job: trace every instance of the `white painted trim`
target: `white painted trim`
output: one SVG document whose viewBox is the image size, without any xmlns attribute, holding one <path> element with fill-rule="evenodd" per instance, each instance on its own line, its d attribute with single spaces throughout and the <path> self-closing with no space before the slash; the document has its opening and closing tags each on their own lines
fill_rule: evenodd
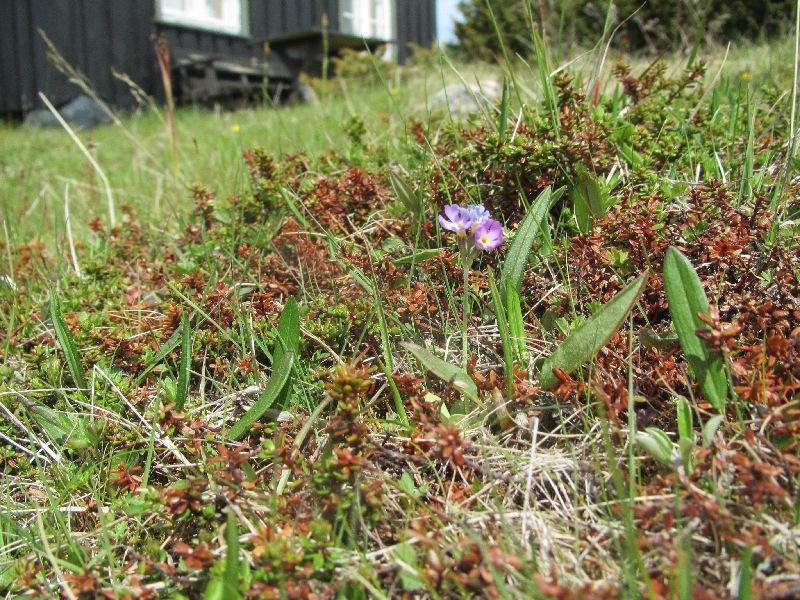
<svg viewBox="0 0 800 600">
<path fill-rule="evenodd" d="M 238 2 L 238 23 L 234 23 L 232 19 L 227 21 L 202 14 L 203 0 L 188 0 L 190 6 L 189 10 L 175 10 L 164 6 L 164 0 L 155 0 L 157 20 L 162 23 L 223 34 L 244 37 L 249 37 L 249 0 L 221 0 L 225 2 Z"/>
</svg>

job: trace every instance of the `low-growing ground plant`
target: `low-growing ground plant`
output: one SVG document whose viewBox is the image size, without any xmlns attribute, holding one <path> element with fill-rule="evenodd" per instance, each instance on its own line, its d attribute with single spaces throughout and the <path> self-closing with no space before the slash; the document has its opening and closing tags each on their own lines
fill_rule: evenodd
<svg viewBox="0 0 800 600">
<path fill-rule="evenodd" d="M 576 65 L 552 72 L 543 44 L 535 74 L 513 63 L 498 105 L 458 122 L 439 114 L 409 117 L 394 100 L 358 115 L 342 109 L 355 99 L 326 94 L 318 109 L 338 119 L 340 135 L 324 150 L 287 154 L 247 143 L 220 144 L 220 153 L 239 161 L 190 187 L 170 187 L 179 226 L 172 230 L 141 221 L 141 210 L 127 208 L 116 227 L 94 219 L 74 245 L 79 272 L 67 244 L 5 238 L 0 286 L 0 468 L 3 496 L 0 514 L 0 587 L 9 597 L 130 598 L 788 598 L 797 597 L 800 449 L 800 265 L 797 243 L 798 198 L 788 96 L 761 75 L 707 74 L 701 64 L 615 64 L 598 87 Z M 282 111 L 287 122 L 309 113 L 300 107 Z"/>
</svg>

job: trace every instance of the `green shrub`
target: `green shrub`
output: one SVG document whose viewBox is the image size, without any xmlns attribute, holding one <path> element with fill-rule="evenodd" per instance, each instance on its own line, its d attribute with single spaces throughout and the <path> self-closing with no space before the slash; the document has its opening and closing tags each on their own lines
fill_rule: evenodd
<svg viewBox="0 0 800 600">
<path fill-rule="evenodd" d="M 699 34 L 703 40 L 721 41 L 739 38 L 754 39 L 778 35 L 785 32 L 794 20 L 795 0 L 669 0 L 649 1 L 642 6 L 642 0 L 615 0 L 611 9 L 612 27 L 620 26 L 615 35 L 614 45 L 625 50 L 676 48 L 692 44 Z M 492 18 L 493 14 L 508 50 L 526 56 L 532 53 L 528 0 L 491 0 L 491 13 L 485 0 L 462 0 L 459 5 L 463 18 L 456 26 L 456 34 L 461 48 L 468 57 L 490 59 L 499 56 L 500 48 Z M 609 0 L 548 0 L 544 2 L 532 2 L 533 17 L 539 27 L 543 25 L 551 40 L 557 38 L 563 43 L 593 45 L 602 37 L 609 8 Z"/>
</svg>

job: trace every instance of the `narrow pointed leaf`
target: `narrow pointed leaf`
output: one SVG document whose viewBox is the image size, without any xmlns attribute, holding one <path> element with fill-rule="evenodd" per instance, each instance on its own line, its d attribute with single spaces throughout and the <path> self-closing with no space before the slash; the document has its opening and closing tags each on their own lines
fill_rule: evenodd
<svg viewBox="0 0 800 600">
<path fill-rule="evenodd" d="M 234 512 L 229 507 L 225 536 L 227 546 L 224 561 L 224 569 L 221 575 L 217 575 L 210 580 L 204 595 L 205 600 L 241 600 L 240 585 L 240 565 L 239 550 L 240 552 L 238 525 Z"/>
<path fill-rule="evenodd" d="M 641 447 L 662 464 L 671 465 L 672 459 L 673 444 L 666 434 L 658 428 L 648 428 L 643 432 L 637 432 L 635 437 L 636 441 Z"/>
<path fill-rule="evenodd" d="M 402 177 L 394 173 L 389 173 L 390 184 L 394 193 L 408 211 L 418 217 L 421 210 L 421 198 L 414 190 L 411 185 Z"/>
<path fill-rule="evenodd" d="M 448 363 L 434 355 L 433 353 L 422 347 L 412 343 L 405 342 L 400 344 L 415 356 L 419 360 L 423 367 L 441 379 L 447 382 L 455 388 L 469 400 L 474 402 L 478 402 L 478 391 L 475 383 L 464 369 Z"/>
<path fill-rule="evenodd" d="M 226 548 L 224 579 L 225 597 L 232 599 L 240 597 L 239 586 L 239 537 L 237 520 L 234 511 L 229 508 L 227 516 L 226 539 L 227 550 Z"/>
<path fill-rule="evenodd" d="M 90 442 L 85 429 L 84 419 L 80 416 L 59 412 L 40 404 L 32 403 L 26 406 L 32 418 L 58 448 L 68 448 L 79 449 L 87 447 Z"/>
<path fill-rule="evenodd" d="M 508 286 L 506 289 L 506 307 L 510 334 L 517 360 L 522 365 L 527 364 L 528 357 L 527 350 L 525 343 L 525 330 L 520 299 L 519 294 L 514 286 Z"/>
<path fill-rule="evenodd" d="M 176 394 L 176 410 L 181 412 L 187 398 L 189 382 L 192 353 L 192 335 L 190 323 L 185 313 L 181 317 L 181 353 Z"/>
<path fill-rule="evenodd" d="M 181 327 L 177 327 L 168 340 L 162 345 L 146 364 L 144 369 L 137 377 L 135 382 L 138 383 L 154 368 L 161 362 L 176 348 L 181 344 L 183 332 Z"/>
<path fill-rule="evenodd" d="M 433 249 L 425 249 L 419 250 L 409 255 L 397 258 L 393 260 L 393 264 L 397 266 L 410 265 L 417 264 L 439 256 L 442 251 L 438 248 Z"/>
<path fill-rule="evenodd" d="M 503 85 L 502 96 L 498 121 L 498 133 L 502 140 L 506 135 L 508 127 L 509 105 L 509 87 L 508 80 L 504 78 Z"/>
<path fill-rule="evenodd" d="M 509 284 L 518 289 L 521 278 L 528 260 L 532 245 L 551 206 L 564 192 L 563 187 L 554 192 L 548 187 L 542 191 L 531 206 L 516 233 L 512 244 L 507 254 L 500 276 L 501 287 L 503 291 Z"/>
<path fill-rule="evenodd" d="M 542 364 L 539 381 L 542 388 L 546 390 L 551 388 L 559 381 L 553 373 L 553 369 L 560 369 L 568 373 L 572 373 L 593 357 L 618 329 L 638 299 L 647 282 L 647 271 L 638 277 L 587 320 L 560 345 Z"/>
<path fill-rule="evenodd" d="M 273 351 L 273 364 L 279 363 L 286 352 L 290 352 L 297 354 L 299 350 L 300 334 L 300 325 L 299 308 L 296 301 L 293 297 L 288 300 L 281 313 L 277 330 L 277 337 Z"/>
<path fill-rule="evenodd" d="M 290 351 L 283 354 L 279 362 L 273 367 L 272 376 L 263 393 L 255 403 L 229 431 L 228 436 L 229 440 L 238 440 L 248 432 L 252 424 L 261 417 L 275 402 L 289 381 L 294 361 L 294 353 Z"/>
<path fill-rule="evenodd" d="M 299 352 L 300 334 L 300 324 L 299 307 L 296 301 L 292 296 L 287 302 L 281 314 L 277 330 L 277 337 L 274 344 L 272 355 L 272 362 L 273 366 L 280 363 L 286 353 L 290 352 L 297 356 Z M 280 392 L 273 403 L 282 408 L 287 405 L 291 388 L 291 381 L 292 375 L 290 370 L 289 381 Z"/>
<path fill-rule="evenodd" d="M 58 341 L 65 355 L 68 369 L 76 386 L 82 389 L 87 389 L 88 387 L 83 368 L 78 351 L 73 338 L 61 312 L 59 300 L 55 292 L 52 292 L 50 299 L 50 310 L 51 316 Z"/>
<path fill-rule="evenodd" d="M 728 382 L 722 356 L 717 353 L 711 353 L 695 332 L 699 329 L 710 329 L 698 316 L 699 313 L 709 314 L 709 304 L 698 275 L 686 256 L 674 247 L 670 247 L 667 251 L 664 263 L 664 281 L 670 313 L 683 351 L 707 400 L 720 412 L 724 411 L 728 390 Z"/>
<path fill-rule="evenodd" d="M 719 428 L 723 421 L 724 417 L 723 415 L 714 415 L 704 425 L 702 434 L 703 440 L 703 445 L 706 449 L 710 446 Z"/>
<path fill-rule="evenodd" d="M 679 438 L 690 440 L 694 443 L 693 417 L 691 408 L 687 399 L 681 396 L 678 400 L 677 410 L 678 422 Z"/>
</svg>

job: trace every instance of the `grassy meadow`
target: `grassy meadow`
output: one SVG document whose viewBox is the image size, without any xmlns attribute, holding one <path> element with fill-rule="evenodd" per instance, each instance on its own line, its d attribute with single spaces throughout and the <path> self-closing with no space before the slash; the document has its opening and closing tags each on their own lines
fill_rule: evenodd
<svg viewBox="0 0 800 600">
<path fill-rule="evenodd" d="M 0 125 L 0 589 L 7 598 L 335 598 L 786 599 L 800 597 L 800 220 L 792 39 L 659 57 L 625 56 L 602 47 L 568 55 L 544 50 L 529 62 L 466 66 L 436 54 L 397 72 L 328 82 L 318 104 L 230 111 L 178 110 L 175 152 L 160 111 L 124 116 L 120 123 L 77 134 L 100 168 L 99 172 L 64 131 Z M 502 97 L 464 118 L 430 102 L 443 85 L 491 78 L 504 82 Z M 479 204 L 502 226 L 502 244 L 478 213 Z"/>
</svg>

